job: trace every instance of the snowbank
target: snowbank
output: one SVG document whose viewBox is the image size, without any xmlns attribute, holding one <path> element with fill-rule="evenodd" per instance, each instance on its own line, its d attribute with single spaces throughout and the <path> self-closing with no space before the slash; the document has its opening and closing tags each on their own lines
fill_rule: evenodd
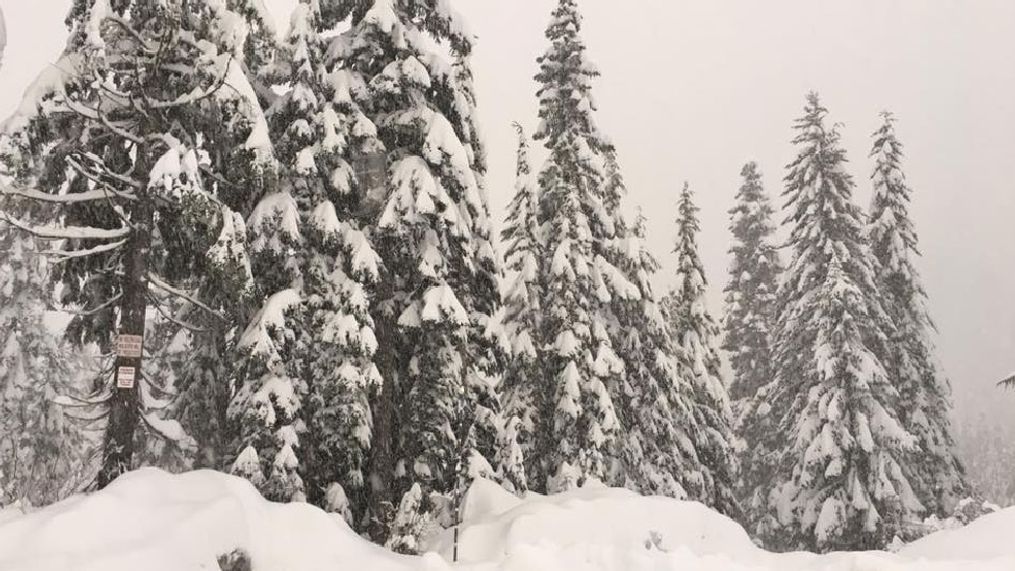
<svg viewBox="0 0 1015 571">
<path fill-rule="evenodd" d="M 218 569 L 217 556 L 241 547 L 249 552 L 256 571 L 307 571 L 345 569 L 366 569 L 384 571 L 418 569 L 411 558 L 397 556 L 360 539 L 340 520 L 310 506 L 298 504 L 275 504 L 267 502 L 244 480 L 217 472 L 203 471 L 174 476 L 158 470 L 146 469 L 123 476 L 101 493 L 74 497 L 40 511 L 0 523 L 0 571 L 205 571 Z"/>
<path fill-rule="evenodd" d="M 266 503 L 246 481 L 208 470 L 175 476 L 156 470 L 144 470 L 124 476 L 102 493 L 80 496 L 28 515 L 0 511 L 0 571 L 215 571 L 217 556 L 241 547 L 250 553 L 254 571 L 413 571 L 841 571 L 859 569 L 876 571 L 1015 571 L 1015 508 L 988 516 L 963 529 L 941 532 L 908 546 L 898 555 L 879 553 L 817 555 L 807 554 L 775 555 L 756 548 L 737 524 L 699 504 L 660 498 L 642 498 L 621 489 L 589 488 L 549 498 L 533 495 L 521 501 L 488 482 L 479 482 L 468 495 L 459 547 L 460 564 L 451 565 L 435 553 L 416 558 L 394 555 L 359 538 L 339 519 L 306 505 Z M 451 533 L 432 538 L 430 546 L 446 557 L 451 554 Z"/>
<path fill-rule="evenodd" d="M 579 545 L 612 546 L 621 551 L 647 551 L 646 545 L 655 550 L 668 551 L 680 547 L 697 556 L 726 554 L 734 558 L 746 558 L 757 551 L 749 536 L 738 524 L 695 502 L 680 502 L 662 498 L 642 497 L 628 490 L 602 487 L 587 488 L 549 497 L 531 494 L 523 502 L 492 482 L 478 481 L 469 492 L 463 512 L 464 524 L 460 532 L 459 561 L 475 563 L 497 561 L 526 546 L 572 546 Z M 428 546 L 448 559 L 452 556 L 453 534 L 447 531 Z"/>
</svg>

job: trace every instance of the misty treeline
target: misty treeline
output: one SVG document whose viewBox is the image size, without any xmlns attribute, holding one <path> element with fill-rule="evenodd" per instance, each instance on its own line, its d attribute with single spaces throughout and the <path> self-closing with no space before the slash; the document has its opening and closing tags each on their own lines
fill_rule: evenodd
<svg viewBox="0 0 1015 571">
<path fill-rule="evenodd" d="M 867 549 L 919 536 L 926 517 L 948 518 L 971 492 L 956 454 L 949 420 L 950 388 L 934 361 L 926 297 L 916 268 L 917 236 L 907 212 L 910 196 L 890 113 L 872 139 L 869 212 L 857 207 L 839 132 L 815 93 L 793 125 L 797 158 L 786 167 L 781 201 L 788 242 L 776 241 L 776 213 L 755 163 L 746 164 L 731 221 L 733 259 L 721 322 L 705 308 L 707 283 L 697 244 L 699 224 L 691 186 L 674 187 L 676 286 L 663 296 L 650 286 L 661 265 L 645 245 L 645 219 L 622 216 L 626 190 L 618 151 L 596 125 L 592 84 L 599 74 L 586 57 L 576 1 L 560 0 L 545 31 L 549 46 L 538 60 L 539 125 L 530 139 L 519 126 L 516 183 L 501 237 L 495 236 L 486 193 L 512 191 L 488 185 L 470 60 L 475 40 L 449 2 L 426 0 L 302 0 L 281 37 L 257 0 L 75 0 L 66 21 L 71 36 L 59 62 L 44 69 L 2 134 L 4 182 L 0 245 L 0 503 L 46 504 L 79 490 L 105 486 L 125 471 L 148 464 L 171 470 L 210 468 L 245 477 L 271 501 L 307 501 L 344 517 L 352 528 L 400 552 L 414 552 L 434 526 L 452 527 L 472 479 L 491 478 L 513 493 L 556 493 L 596 483 L 702 502 L 746 524 L 770 549 Z M 542 145 L 548 160 L 538 169 L 529 160 L 532 145 Z M 720 348 L 729 354 L 734 378 L 722 379 Z M 70 317 L 65 330 L 45 319 L 49 310 Z"/>
</svg>

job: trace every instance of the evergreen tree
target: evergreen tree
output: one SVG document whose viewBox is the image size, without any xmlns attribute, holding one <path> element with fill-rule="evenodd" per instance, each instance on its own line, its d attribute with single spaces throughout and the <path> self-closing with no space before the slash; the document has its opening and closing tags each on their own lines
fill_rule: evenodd
<svg viewBox="0 0 1015 571">
<path fill-rule="evenodd" d="M 368 287 L 379 277 L 378 259 L 355 217 L 358 200 L 349 139 L 351 107 L 335 102 L 336 82 L 324 69 L 324 30 L 316 1 L 297 5 L 275 68 L 269 71 L 275 82 L 292 87 L 269 108 L 268 120 L 281 168 L 279 189 L 263 198 L 251 216 L 253 262 L 261 289 L 271 293 L 240 343 L 245 352 L 243 384 L 232 406 L 242 426 L 241 452 L 233 470 L 253 477 L 271 499 L 287 500 L 305 497 L 320 507 L 358 518 L 365 507 L 365 467 L 370 447 L 372 426 L 369 395 L 381 380 L 372 359 L 377 344 L 369 311 Z"/>
<path fill-rule="evenodd" d="M 697 214 L 699 209 L 694 203 L 689 185 L 685 182 L 678 202 L 677 241 L 674 251 L 677 255 L 677 283 L 664 305 L 670 321 L 669 328 L 673 341 L 684 361 L 685 373 L 692 381 L 693 393 L 693 413 L 697 429 L 694 435 L 697 453 L 707 472 L 698 494 L 701 501 L 732 517 L 739 516 L 739 509 L 733 491 L 736 468 L 732 447 L 733 437 L 730 424 L 732 414 L 727 390 L 721 379 L 721 364 L 717 347 L 718 328 L 707 309 L 706 302 L 707 283 L 697 244 L 697 235 L 700 230 Z"/>
<path fill-rule="evenodd" d="M 846 159 L 837 130 L 825 128 L 826 110 L 814 93 L 808 95 L 804 116 L 796 121 L 798 156 L 788 167 L 785 192 L 793 255 L 781 289 L 775 347 L 776 377 L 756 412 L 775 416 L 769 426 L 778 427 L 763 443 L 770 478 L 756 496 L 767 500 L 769 517 L 758 523 L 760 532 L 773 548 L 804 548 L 817 551 L 882 548 L 905 521 L 918 521 L 921 508 L 901 467 L 915 440 L 899 423 L 899 397 L 877 356 L 883 352 L 892 326 L 883 309 L 864 235 L 861 210 L 852 203 L 853 181 L 845 170 Z"/>
<path fill-rule="evenodd" d="M 616 445 L 619 426 L 614 396 L 609 388 L 620 386 L 624 369 L 610 334 L 610 303 L 620 299 L 638 299 L 639 291 L 609 260 L 611 240 L 615 237 L 614 215 L 604 204 L 604 158 L 612 149 L 594 123 L 591 81 L 599 74 L 587 59 L 580 34 L 582 21 L 574 0 L 559 0 L 546 33 L 552 45 L 538 61 L 540 68 L 538 75 L 541 125 L 535 136 L 549 151 L 549 158 L 539 177 L 540 199 L 538 220 L 544 229 L 548 267 L 543 274 L 546 285 L 543 303 L 544 376 L 538 397 L 541 407 L 536 453 L 545 482 L 532 483 L 550 492 L 563 491 L 590 480 L 611 481 L 619 459 Z"/>
<path fill-rule="evenodd" d="M 515 123 L 519 139 L 517 155 L 515 195 L 508 207 L 508 213 L 502 238 L 506 244 L 506 270 L 513 276 L 505 295 L 505 323 L 511 342 L 511 357 L 504 374 L 504 389 L 509 413 L 521 419 L 519 437 L 527 458 L 531 460 L 529 468 L 537 468 L 533 450 L 538 436 L 540 405 L 538 388 L 532 380 L 542 378 L 541 348 L 543 344 L 541 336 L 542 311 L 541 303 L 544 287 L 541 282 L 545 251 L 541 229 L 537 218 L 539 198 L 534 174 L 528 156 L 529 144 L 521 126 Z M 536 471 L 529 471 L 528 476 L 534 483 L 543 480 Z"/>
<path fill-rule="evenodd" d="M 126 1 L 74 0 L 68 20 L 72 35 L 61 61 L 42 73 L 8 127 L 24 163 L 18 185 L 22 197 L 52 208 L 51 224 L 8 218 L 15 226 L 54 243 L 54 256 L 61 261 L 52 277 L 62 285 L 62 304 L 80 309 L 66 332 L 75 347 L 95 341 L 105 355 L 113 352 L 116 334 L 145 335 L 149 308 L 182 327 L 186 325 L 173 310 L 184 304 L 223 320 L 223 316 L 199 298 L 199 293 L 236 284 L 231 268 L 219 263 L 219 253 L 235 248 L 234 235 L 226 235 L 241 205 L 271 178 L 272 155 L 264 120 L 241 65 L 248 30 L 245 21 L 223 3 L 195 4 L 176 0 L 157 3 Z M 108 363 L 97 397 L 108 416 L 99 486 L 103 486 L 134 464 L 135 439 L 148 435 L 179 439 L 181 432 L 152 412 L 152 398 L 166 391 L 165 378 L 154 378 L 138 358 L 122 355 Z"/>
<path fill-rule="evenodd" d="M 755 162 L 749 162 L 742 170 L 743 183 L 737 194 L 737 205 L 729 212 L 734 243 L 729 252 L 733 258 L 730 268 L 730 280 L 726 287 L 725 341 L 722 348 L 729 353 L 734 376 L 730 386 L 730 395 L 734 402 L 753 398 L 759 389 L 772 381 L 770 344 L 769 340 L 774 327 L 776 295 L 781 265 L 776 247 L 773 243 L 775 228 L 771 221 L 774 211 L 761 183 L 761 175 Z"/>
<path fill-rule="evenodd" d="M 911 193 L 902 170 L 903 146 L 896 136 L 892 113 L 884 112 L 882 125 L 873 135 L 874 142 L 871 154 L 876 163 L 872 176 L 874 192 L 867 231 L 875 261 L 875 280 L 882 294 L 884 306 L 896 327 L 883 359 L 889 378 L 898 389 L 904 405 L 899 410 L 901 424 L 918 440 L 918 451 L 904 463 L 910 480 L 921 502 L 928 511 L 940 517 L 950 516 L 957 502 L 970 494 L 963 467 L 958 459 L 950 420 L 951 390 L 948 380 L 939 370 L 933 356 L 931 333 L 934 327 L 925 306 L 926 294 L 914 259 L 919 256 L 917 235 L 908 213 Z"/>
<path fill-rule="evenodd" d="M 375 359 L 384 384 L 374 405 L 375 433 L 371 466 L 373 535 L 380 540 L 387 534 L 379 528 L 391 517 L 395 503 L 412 506 L 426 520 L 435 509 L 434 502 L 399 502 L 399 497 L 418 483 L 425 499 L 433 492 L 449 495 L 458 483 L 458 467 L 468 433 L 474 425 L 484 383 L 495 377 L 499 366 L 489 332 L 500 302 L 497 287 L 498 267 L 482 185 L 482 151 L 475 136 L 470 74 L 467 67 L 473 39 L 448 3 L 345 0 L 329 8 L 329 17 L 350 20 L 350 29 L 331 40 L 329 66 L 335 70 L 336 99 L 349 107 L 357 157 L 367 161 L 379 156 L 383 162 L 379 184 L 360 190 L 360 212 L 370 226 L 369 239 L 383 263 L 370 310 L 383 353 Z M 434 40 L 449 45 L 453 61 L 434 48 Z"/>
<path fill-rule="evenodd" d="M 763 388 L 773 380 L 771 338 L 775 327 L 778 277 L 782 269 L 776 247 L 772 244 L 774 229 L 771 219 L 774 211 L 764 190 L 756 163 L 750 162 L 740 171 L 744 181 L 737 194 L 737 205 L 730 211 L 733 245 L 729 252 L 733 258 L 730 268 L 730 279 L 725 289 L 726 294 L 725 337 L 723 347 L 729 355 L 733 374 L 730 391 L 734 407 L 734 425 L 742 449 L 739 481 L 740 501 L 749 520 L 753 519 L 754 507 L 760 500 L 750 495 L 756 490 L 752 484 L 767 477 L 756 472 L 765 466 L 765 461 L 755 461 L 761 456 L 763 436 L 773 429 L 766 424 L 767 417 L 754 414 L 757 405 L 764 400 Z"/>
<path fill-rule="evenodd" d="M 645 246 L 645 219 L 640 213 L 626 241 L 619 245 L 624 257 L 619 266 L 629 275 L 634 277 L 641 293 L 640 300 L 622 302 L 616 311 L 622 357 L 626 365 L 625 380 L 620 392 L 620 416 L 625 435 L 617 444 L 621 447 L 625 473 L 625 485 L 644 494 L 659 495 L 685 499 L 690 492 L 700 498 L 706 482 L 706 471 L 700 460 L 693 438 L 698 429 L 694 417 L 694 393 L 684 369 L 681 357 L 674 350 L 660 302 L 657 301 L 650 281 L 660 266 Z M 607 166 L 617 184 L 622 184 L 617 169 Z"/>
<path fill-rule="evenodd" d="M 73 362 L 67 356 L 69 352 L 47 328 L 43 320 L 51 297 L 45 257 L 38 251 L 36 240 L 5 224 L 0 224 L 0 506 L 18 502 L 40 506 L 55 502 L 77 491 L 95 475 L 89 460 L 92 449 L 66 405 L 78 392 L 74 384 Z M 0 195 L 0 210 L 9 214 L 18 211 L 14 200 L 6 200 Z"/>
</svg>

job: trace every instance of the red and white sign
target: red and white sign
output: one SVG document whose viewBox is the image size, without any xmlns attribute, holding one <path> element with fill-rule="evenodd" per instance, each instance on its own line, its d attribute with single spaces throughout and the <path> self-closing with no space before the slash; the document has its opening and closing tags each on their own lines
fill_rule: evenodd
<svg viewBox="0 0 1015 571">
<path fill-rule="evenodd" d="M 117 388 L 130 389 L 135 386 L 136 374 L 136 367 L 118 367 L 117 374 Z"/>
<path fill-rule="evenodd" d="M 117 350 L 117 356 L 125 358 L 140 358 L 142 355 L 143 337 L 135 335 L 126 335 L 122 334 L 118 335 L 116 344 Z"/>
</svg>

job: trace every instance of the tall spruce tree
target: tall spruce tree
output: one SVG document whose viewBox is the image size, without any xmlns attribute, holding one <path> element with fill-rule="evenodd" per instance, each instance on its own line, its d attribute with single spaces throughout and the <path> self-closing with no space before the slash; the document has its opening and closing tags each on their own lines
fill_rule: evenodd
<svg viewBox="0 0 1015 571">
<path fill-rule="evenodd" d="M 808 94 L 805 115 L 796 121 L 798 156 L 787 168 L 785 197 L 793 256 L 780 292 L 779 314 L 775 345 L 776 378 L 758 406 L 762 414 L 776 415 L 771 425 L 778 427 L 762 444 L 770 456 L 770 481 L 761 483 L 760 497 L 768 501 L 768 517 L 759 522 L 759 530 L 772 548 L 804 548 L 817 551 L 882 548 L 898 532 L 902 523 L 915 520 L 922 509 L 902 468 L 915 440 L 899 423 L 900 398 L 879 360 L 893 328 L 883 308 L 863 230 L 863 213 L 851 202 L 854 182 L 845 169 L 846 157 L 836 129 L 825 128 L 826 110 L 815 93 Z"/>
<path fill-rule="evenodd" d="M 730 395 L 734 402 L 753 398 L 759 389 L 772 381 L 770 340 L 774 327 L 776 298 L 781 265 L 774 239 L 775 228 L 771 220 L 774 212 L 761 181 L 761 175 L 755 162 L 749 162 L 742 169 L 743 182 L 736 196 L 737 205 L 729 211 L 733 243 L 731 250 L 730 279 L 726 287 L 726 312 L 724 320 L 725 338 L 723 347 L 730 355 L 733 377 L 730 387 Z"/>
<path fill-rule="evenodd" d="M 261 110 L 241 67 L 248 28 L 245 21 L 223 3 L 194 4 L 177 0 L 155 3 L 137 1 L 75 0 L 67 20 L 72 35 L 61 61 L 44 72 L 27 94 L 18 114 L 6 126 L 23 159 L 17 195 L 53 210 L 46 224 L 6 216 L 16 227 L 54 243 L 52 255 L 60 261 L 52 278 L 62 284 L 62 303 L 78 312 L 66 331 L 69 341 L 78 346 L 95 341 L 106 355 L 113 352 L 117 334 L 145 335 L 149 309 L 184 327 L 176 308 L 185 305 L 224 318 L 199 298 L 199 292 L 232 286 L 235 266 L 220 264 L 224 251 L 236 252 L 235 211 L 272 176 L 272 155 Z M 151 398 L 164 390 L 165 378 L 154 378 L 132 353 L 108 360 L 96 400 L 108 419 L 98 485 L 103 486 L 133 465 L 136 439 L 147 434 L 173 438 L 181 433 L 150 410 Z"/>
<path fill-rule="evenodd" d="M 773 242 L 775 229 L 771 219 L 774 211 L 761 182 L 761 175 L 755 162 L 749 162 L 741 171 L 743 182 L 737 194 L 737 205 L 729 211 L 733 244 L 729 252 L 732 256 L 729 281 L 726 287 L 726 314 L 724 320 L 725 337 L 723 347 L 729 355 L 733 374 L 730 390 L 734 411 L 734 428 L 742 448 L 740 471 L 738 479 L 739 499 L 748 521 L 752 521 L 758 499 L 752 496 L 755 490 L 754 483 L 767 477 L 757 472 L 764 468 L 762 439 L 773 428 L 765 423 L 768 417 L 754 415 L 759 400 L 764 400 L 762 389 L 773 380 L 771 341 L 775 327 L 778 282 L 781 266 L 777 249 Z"/>
<path fill-rule="evenodd" d="M 739 507 L 733 493 L 736 471 L 731 424 L 732 415 L 729 396 L 721 378 L 721 363 L 717 347 L 718 327 L 707 309 L 706 297 L 707 281 L 698 248 L 697 237 L 700 227 L 697 215 L 700 209 L 694 204 L 689 184 L 685 182 L 678 201 L 677 242 L 674 251 L 677 255 L 677 280 L 674 289 L 663 303 L 668 315 L 670 334 L 685 367 L 683 372 L 691 381 L 693 389 L 693 414 L 697 429 L 694 435 L 697 453 L 705 469 L 705 476 L 702 487 L 697 490 L 699 500 L 732 517 L 739 516 Z"/>
<path fill-rule="evenodd" d="M 538 89 L 540 126 L 534 137 L 548 149 L 549 158 L 539 176 L 540 199 L 538 220 L 545 231 L 547 267 L 543 274 L 546 285 L 543 301 L 544 380 L 540 385 L 540 441 L 534 448 L 545 481 L 534 484 L 551 492 L 566 490 L 590 480 L 612 481 L 620 459 L 616 441 L 619 430 L 614 390 L 623 382 L 624 362 L 617 356 L 615 339 L 611 336 L 610 304 L 620 299 L 637 300 L 640 292 L 611 261 L 611 246 L 616 234 L 615 214 L 606 206 L 604 163 L 612 148 L 594 123 L 591 81 L 599 74 L 585 56 L 585 46 L 580 36 L 582 20 L 574 0 L 561 0 L 555 9 L 546 33 L 552 45 L 539 60 Z"/>
<path fill-rule="evenodd" d="M 539 463 L 535 461 L 535 445 L 537 441 L 541 406 L 539 389 L 533 379 L 542 379 L 542 317 L 541 306 L 544 287 L 542 282 L 545 251 L 543 235 L 538 219 L 539 197 L 537 183 L 529 158 L 529 141 L 521 126 L 515 122 L 518 140 L 515 193 L 510 203 L 502 238 L 506 245 L 506 268 L 511 280 L 505 295 L 505 324 L 510 340 L 510 358 L 504 374 L 504 391 L 509 414 L 520 418 L 520 440 L 529 463 L 528 479 L 534 482 L 544 481 L 537 471 Z"/>
<path fill-rule="evenodd" d="M 380 346 L 386 347 L 375 359 L 384 384 L 374 404 L 374 439 L 371 466 L 373 536 L 388 540 L 384 527 L 398 503 L 414 513 L 409 517 L 398 516 L 400 521 L 425 521 L 438 515 L 433 493 L 448 497 L 459 483 L 462 450 L 477 421 L 479 404 L 499 366 L 488 332 L 500 303 L 497 282 L 499 271 L 481 179 L 482 151 L 475 134 L 468 58 L 474 40 L 449 4 L 412 0 L 406 2 L 346 0 L 329 5 L 328 17 L 349 20 L 350 28 L 330 41 L 328 66 L 334 70 L 337 100 L 350 107 L 356 158 L 381 160 L 380 183 L 360 191 L 359 212 L 370 228 L 369 238 L 382 263 L 370 310 Z M 406 550 L 415 544 L 398 531 L 391 538 L 393 546 Z M 452 62 L 434 45 L 436 41 L 450 48 Z"/>
<path fill-rule="evenodd" d="M 969 495 L 964 469 L 957 457 L 950 419 L 952 387 L 935 362 L 931 336 L 934 327 L 926 308 L 926 295 L 915 261 L 919 255 L 917 235 L 909 215 L 911 192 L 902 170 L 903 146 L 896 136 L 893 115 L 886 111 L 882 115 L 883 123 L 873 135 L 873 147 L 870 155 L 876 162 L 872 177 L 874 191 L 867 230 L 875 260 L 875 279 L 883 297 L 884 306 L 896 327 L 883 360 L 889 378 L 898 389 L 905 405 L 899 409 L 901 423 L 918 441 L 918 449 L 904 465 L 917 495 L 928 512 L 944 518 L 952 514 L 957 501 Z"/>
<path fill-rule="evenodd" d="M 365 505 L 365 467 L 371 440 L 372 420 L 368 397 L 381 380 L 372 360 L 377 344 L 369 311 L 368 287 L 378 278 L 379 261 L 357 221 L 358 189 L 351 164 L 350 107 L 334 104 L 336 87 L 324 66 L 324 29 L 316 1 L 297 5 L 275 67 L 267 74 L 278 83 L 292 88 L 268 109 L 268 120 L 281 169 L 279 188 L 261 201 L 250 218 L 253 260 L 260 288 L 269 295 L 241 341 L 245 354 L 243 383 L 234 400 L 233 409 L 242 426 L 241 449 L 233 470 L 258 482 L 269 498 L 284 500 L 301 498 L 346 516 L 350 523 L 362 516 Z"/>
</svg>

